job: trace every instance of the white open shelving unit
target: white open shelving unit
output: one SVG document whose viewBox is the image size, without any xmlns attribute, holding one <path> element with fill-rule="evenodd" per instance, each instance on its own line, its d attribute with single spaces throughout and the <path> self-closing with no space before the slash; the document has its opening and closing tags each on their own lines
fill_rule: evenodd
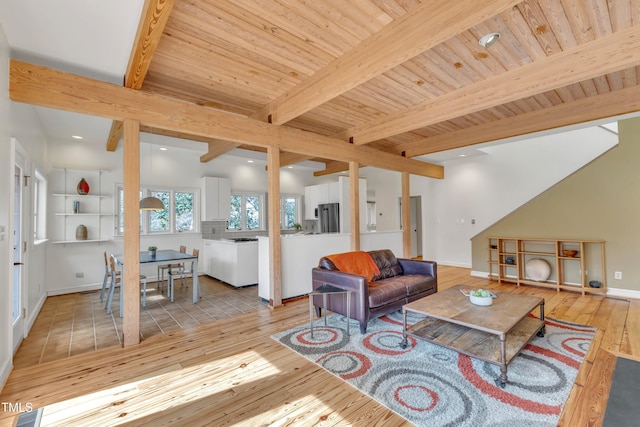
<svg viewBox="0 0 640 427">
<path fill-rule="evenodd" d="M 111 240 L 113 224 L 113 210 L 112 195 L 105 193 L 103 187 L 103 175 L 105 171 L 97 170 L 53 169 L 50 175 L 51 201 L 53 216 L 49 231 L 52 244 L 70 244 L 102 242 Z M 76 228 L 81 224 L 87 226 L 88 236 L 87 240 L 76 240 Z M 78 193 L 77 186 L 83 177 L 90 186 L 89 194 L 83 195 Z M 79 202 L 79 212 L 74 212 L 74 202 Z"/>
</svg>

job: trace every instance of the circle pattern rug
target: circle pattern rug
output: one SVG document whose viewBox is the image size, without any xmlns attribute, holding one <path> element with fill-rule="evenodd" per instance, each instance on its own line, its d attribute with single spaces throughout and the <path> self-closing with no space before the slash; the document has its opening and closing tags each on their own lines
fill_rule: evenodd
<svg viewBox="0 0 640 427">
<path fill-rule="evenodd" d="M 401 348 L 402 334 L 402 314 L 398 311 L 368 323 L 367 334 L 361 334 L 357 322 L 350 320 L 351 337 L 346 334 L 346 317 L 339 315 L 328 316 L 326 327 L 323 320 L 315 320 L 313 339 L 308 324 L 274 334 L 273 338 L 334 374 L 413 423 L 420 426 L 556 426 L 581 364 L 595 335 L 596 328 L 547 318 L 545 337 L 535 337 L 508 366 L 508 382 L 505 388 L 498 387 L 494 382 L 500 371 L 498 366 L 456 352 L 443 347 L 410 337 L 407 349 Z M 408 314 L 408 324 L 420 322 L 424 317 Z"/>
</svg>

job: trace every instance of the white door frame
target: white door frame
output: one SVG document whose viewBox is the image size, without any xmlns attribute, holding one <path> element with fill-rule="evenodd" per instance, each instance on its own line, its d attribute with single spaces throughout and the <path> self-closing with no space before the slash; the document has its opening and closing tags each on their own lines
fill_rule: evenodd
<svg viewBox="0 0 640 427">
<path fill-rule="evenodd" d="M 28 199 L 29 192 L 24 184 L 24 176 L 28 174 L 28 159 L 25 153 L 16 140 L 12 138 L 13 154 L 12 164 L 15 172 L 11 174 L 11 186 L 13 193 L 10 203 L 11 220 L 9 234 L 12 240 L 14 265 L 12 273 L 11 289 L 12 325 L 12 335 L 13 353 L 15 354 L 25 336 L 26 322 L 24 316 L 27 291 L 26 258 L 27 243 L 28 239 L 27 235 L 29 216 L 27 215 Z M 19 168 L 19 176 L 15 175 Z M 16 196 L 19 193 L 19 201 Z M 16 288 L 18 293 L 16 297 Z"/>
</svg>

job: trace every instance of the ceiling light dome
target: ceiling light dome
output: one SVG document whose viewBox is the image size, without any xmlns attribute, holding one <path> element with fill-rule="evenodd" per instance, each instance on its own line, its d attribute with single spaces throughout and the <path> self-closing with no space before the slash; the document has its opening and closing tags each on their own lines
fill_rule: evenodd
<svg viewBox="0 0 640 427">
<path fill-rule="evenodd" d="M 479 44 L 484 47 L 488 48 L 492 46 L 499 41 L 500 37 L 501 37 L 499 33 L 495 32 L 494 33 L 490 33 L 485 35 L 479 40 Z"/>
</svg>

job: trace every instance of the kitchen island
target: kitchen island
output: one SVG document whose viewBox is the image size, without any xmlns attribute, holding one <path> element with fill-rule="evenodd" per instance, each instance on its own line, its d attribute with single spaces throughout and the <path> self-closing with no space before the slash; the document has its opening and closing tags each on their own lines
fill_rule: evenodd
<svg viewBox="0 0 640 427">
<path fill-rule="evenodd" d="M 281 240 L 282 274 L 282 299 L 290 298 L 308 294 L 312 289 L 311 269 L 317 266 L 321 257 L 331 254 L 350 251 L 350 234 L 306 234 L 282 235 Z M 402 256 L 402 231 L 378 231 L 378 232 L 361 233 L 361 250 L 366 251 L 378 249 L 390 249 L 398 256 Z M 259 297 L 268 301 L 270 298 L 269 237 L 258 237 L 258 293 Z"/>
<path fill-rule="evenodd" d="M 236 240 L 228 239 L 223 239 L 213 240 L 203 239 L 203 272 L 209 276 L 236 287 L 254 285 L 258 283 L 258 243 L 257 239 L 240 239 Z"/>
</svg>

